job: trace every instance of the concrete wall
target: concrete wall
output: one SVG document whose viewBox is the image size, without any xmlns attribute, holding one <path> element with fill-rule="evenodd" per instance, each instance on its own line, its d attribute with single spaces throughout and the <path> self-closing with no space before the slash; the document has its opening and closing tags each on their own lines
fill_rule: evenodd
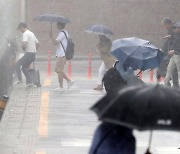
<svg viewBox="0 0 180 154">
<path fill-rule="evenodd" d="M 41 43 L 41 47 L 40 54 L 46 54 L 49 49 L 54 49 L 51 44 L 48 43 L 48 36 L 50 28 L 50 24 L 46 23 L 42 23 L 33 21 L 33 18 L 38 15 L 45 13 L 54 13 L 58 14 L 63 15 L 71 19 L 72 23 L 67 26 L 71 36 L 76 44 L 76 55 L 86 55 L 91 50 L 94 54 L 98 53 L 95 51 L 97 38 L 93 35 L 87 34 L 83 30 L 90 25 L 100 23 L 104 24 L 110 27 L 116 34 L 113 39 L 125 37 L 137 36 L 151 41 L 159 47 L 161 47 L 162 37 L 164 34 L 161 23 L 162 18 L 166 16 L 170 17 L 174 20 L 180 20 L 180 15 L 178 12 L 180 9 L 180 0 L 28 0 L 28 23 L 30 28 L 35 32 Z M 54 33 L 57 33 L 55 25 L 54 27 Z"/>
<path fill-rule="evenodd" d="M 20 21 L 20 0 L 0 0 L 0 56 L 2 55 L 6 46 L 7 40 L 6 42 L 6 37 L 14 38 L 19 35 L 18 34 L 17 29 L 16 29 L 18 24 Z"/>
</svg>

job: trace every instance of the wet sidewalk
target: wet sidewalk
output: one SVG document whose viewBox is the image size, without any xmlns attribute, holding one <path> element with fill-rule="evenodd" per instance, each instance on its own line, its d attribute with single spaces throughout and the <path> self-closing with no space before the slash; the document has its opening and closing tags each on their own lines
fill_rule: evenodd
<svg viewBox="0 0 180 154">
<path fill-rule="evenodd" d="M 87 154 L 89 149 L 94 131 L 98 124 L 96 115 L 89 110 L 90 107 L 106 93 L 104 92 L 98 92 L 91 90 L 96 84 L 97 80 L 96 75 L 99 63 L 94 64 L 93 68 L 94 72 L 91 80 L 88 80 L 85 71 L 86 65 L 80 69 L 80 64 L 74 64 L 73 79 L 76 81 L 72 88 L 62 93 L 54 92 L 53 89 L 57 87 L 58 84 L 56 74 L 54 73 L 49 77 L 47 77 L 47 72 L 43 69 L 47 64 L 41 63 L 37 65 L 41 71 L 42 87 L 38 88 L 34 87 L 30 88 L 26 88 L 25 85 L 20 85 L 14 86 L 10 100 L 7 106 L 0 125 L 0 154 Z M 176 132 L 155 132 L 153 139 L 152 150 L 157 154 L 177 154 L 180 152 L 177 148 L 180 142 L 180 134 Z M 135 131 L 137 142 L 137 154 L 144 154 L 148 141 L 149 132 L 143 132 L 143 133 Z M 67 88 L 66 83 L 64 88 Z"/>
<path fill-rule="evenodd" d="M 97 118 L 89 109 L 97 100 L 105 94 L 101 92 L 96 92 L 91 89 L 96 85 L 96 78 L 88 81 L 87 78 L 78 76 L 74 78 L 76 82 L 71 89 L 67 89 L 67 86 L 65 82 L 66 91 L 62 93 L 56 92 L 52 90 L 58 86 L 56 74 L 52 73 L 52 77 L 47 77 L 46 72 L 41 71 L 42 87 L 40 88 L 33 87 L 27 89 L 25 85 L 18 85 L 14 86 L 10 100 L 7 106 L 1 122 L 0 129 L 0 154 L 83 154 L 88 153 L 89 148 L 94 130 L 97 124 Z"/>
</svg>

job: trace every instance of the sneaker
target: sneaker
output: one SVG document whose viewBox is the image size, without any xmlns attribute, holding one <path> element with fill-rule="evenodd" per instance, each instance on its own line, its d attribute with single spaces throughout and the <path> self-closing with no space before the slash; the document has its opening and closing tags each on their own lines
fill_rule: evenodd
<svg viewBox="0 0 180 154">
<path fill-rule="evenodd" d="M 69 83 L 68 81 L 68 89 L 70 89 L 74 83 L 74 81 L 70 81 Z"/>
<path fill-rule="evenodd" d="M 56 88 L 52 91 L 59 92 L 64 92 L 65 91 L 64 88 L 63 88 L 57 87 L 59 88 Z"/>
<path fill-rule="evenodd" d="M 103 90 L 103 86 L 101 85 L 96 85 L 98 86 L 93 89 L 93 90 L 100 91 L 101 91 Z"/>
<path fill-rule="evenodd" d="M 31 87 L 35 85 L 33 84 L 27 84 L 27 87 Z"/>
<path fill-rule="evenodd" d="M 18 81 L 13 83 L 14 85 L 23 84 L 23 82 L 22 81 Z"/>
</svg>

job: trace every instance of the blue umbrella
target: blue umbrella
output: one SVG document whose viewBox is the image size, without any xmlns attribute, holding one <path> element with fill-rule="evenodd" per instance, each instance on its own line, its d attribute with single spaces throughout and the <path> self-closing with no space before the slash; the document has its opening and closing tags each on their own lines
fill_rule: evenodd
<svg viewBox="0 0 180 154">
<path fill-rule="evenodd" d="M 138 69 L 143 71 L 149 69 L 158 68 L 164 56 L 162 52 L 156 47 L 149 42 L 150 41 L 140 39 L 135 37 L 133 37 L 131 38 L 119 39 L 114 41 L 112 47 L 112 53 L 124 66 L 133 68 L 133 70 L 137 70 Z"/>
<path fill-rule="evenodd" d="M 66 24 L 72 22 L 67 18 L 59 15 L 53 14 L 42 14 L 44 15 L 40 15 L 34 18 L 34 20 L 38 21 L 49 22 L 51 23 L 51 32 L 52 30 L 52 23 L 55 22 L 65 23 Z"/>
<path fill-rule="evenodd" d="M 64 23 L 67 24 L 65 23 L 70 23 L 70 20 L 67 18 L 59 15 L 53 14 L 45 14 L 35 17 L 35 20 L 39 21 L 52 22 L 57 22 Z"/>
<path fill-rule="evenodd" d="M 85 31 L 89 33 L 93 33 L 101 35 L 113 35 L 113 33 L 111 29 L 104 25 L 98 24 L 96 25 L 94 25 L 90 27 L 86 30 Z"/>
</svg>

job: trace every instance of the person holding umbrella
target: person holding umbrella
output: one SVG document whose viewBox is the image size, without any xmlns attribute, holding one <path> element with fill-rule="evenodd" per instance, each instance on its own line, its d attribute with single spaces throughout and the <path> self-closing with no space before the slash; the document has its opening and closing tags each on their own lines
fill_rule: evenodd
<svg viewBox="0 0 180 154">
<path fill-rule="evenodd" d="M 180 24 L 179 26 L 178 22 L 172 27 L 174 27 L 173 34 L 171 37 L 171 41 L 172 41 L 170 48 L 170 51 L 168 53 L 170 57 L 171 55 L 171 58 L 167 69 L 167 73 L 165 79 L 165 85 L 169 85 L 168 84 L 170 80 L 174 70 L 175 70 L 176 67 L 179 73 L 180 71 Z"/>
<path fill-rule="evenodd" d="M 102 80 L 105 72 L 111 68 L 112 68 L 116 61 L 114 57 L 111 55 L 110 50 L 111 52 L 112 43 L 111 39 L 107 36 L 113 35 L 113 33 L 108 27 L 104 25 L 98 24 L 99 25 L 94 25 L 87 29 L 86 32 L 91 33 L 98 34 L 99 40 L 99 44 L 98 42 L 97 47 L 99 51 L 102 61 L 103 61 L 99 69 L 99 77 L 98 84 L 96 88 L 93 89 L 95 90 L 103 90 Z"/>
<path fill-rule="evenodd" d="M 63 86 L 63 79 L 65 79 L 66 80 L 68 84 L 68 88 L 70 88 L 73 84 L 73 83 L 64 72 L 64 68 L 66 63 L 66 59 L 65 54 L 68 43 L 68 38 L 69 36 L 67 30 L 65 30 L 65 25 L 66 25 L 65 23 L 57 22 L 57 27 L 60 32 L 59 33 L 57 38 L 56 39 L 53 37 L 52 30 L 50 33 L 50 40 L 51 40 L 53 44 L 57 46 L 56 55 L 57 59 L 55 71 L 58 75 L 59 85 L 59 87 L 54 90 L 57 91 L 63 92 L 64 91 Z"/>
<path fill-rule="evenodd" d="M 95 132 L 91 147 L 89 153 L 90 154 L 135 154 L 135 139 L 132 133 L 132 129 L 122 126 L 114 124 L 107 122 L 102 122 L 98 127 Z M 104 76 L 103 81 L 107 93 L 107 97 L 106 97 L 91 108 L 93 110 L 98 114 L 100 110 L 107 107 L 110 102 L 116 97 L 117 97 L 118 91 L 124 89 L 127 85 L 127 83 L 123 78 L 115 67 L 113 67 L 106 72 Z"/>
<path fill-rule="evenodd" d="M 57 91 L 64 92 L 63 85 L 63 79 L 65 79 L 68 83 L 68 88 L 70 88 L 73 84 L 74 82 L 71 81 L 64 72 L 64 69 L 66 61 L 65 53 L 68 46 L 69 36 L 67 30 L 65 30 L 66 23 L 67 24 L 71 22 L 68 18 L 55 14 L 43 14 L 38 16 L 33 20 L 44 22 L 50 22 L 51 24 L 50 41 L 52 41 L 53 44 L 57 46 L 56 55 L 57 59 L 55 71 L 58 75 L 59 85 L 59 87 L 54 90 Z M 57 23 L 57 27 L 60 32 L 59 33 L 58 37 L 55 39 L 53 36 L 52 29 L 52 25 L 53 23 Z"/>
</svg>

